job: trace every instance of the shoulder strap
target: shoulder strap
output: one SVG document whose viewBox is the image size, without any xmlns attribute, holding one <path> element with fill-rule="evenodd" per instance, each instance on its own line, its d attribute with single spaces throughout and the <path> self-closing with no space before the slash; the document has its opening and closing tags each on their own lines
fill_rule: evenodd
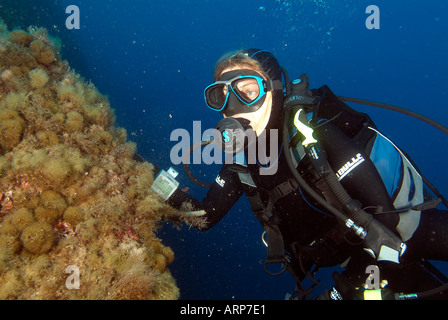
<svg viewBox="0 0 448 320">
<path fill-rule="evenodd" d="M 284 247 L 283 237 L 278 226 L 279 220 L 272 211 L 274 206 L 277 201 L 297 189 L 298 185 L 293 179 L 290 179 L 269 190 L 262 189 L 258 187 L 246 166 L 246 170 L 242 170 L 238 173 L 241 183 L 247 186 L 245 193 L 249 201 L 252 210 L 254 214 L 263 226 L 267 235 L 267 256 L 264 264 L 264 268 L 267 273 L 271 275 L 278 275 L 284 272 L 286 269 L 287 264 Z M 282 263 L 283 265 L 282 269 L 278 272 L 274 273 L 268 270 L 267 264 Z M 267 198 L 267 202 L 263 200 L 262 193 L 265 193 Z"/>
</svg>

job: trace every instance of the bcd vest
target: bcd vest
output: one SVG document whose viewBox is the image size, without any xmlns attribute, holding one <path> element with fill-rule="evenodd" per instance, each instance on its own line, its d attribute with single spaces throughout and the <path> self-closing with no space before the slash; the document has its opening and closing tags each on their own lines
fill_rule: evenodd
<svg viewBox="0 0 448 320">
<path fill-rule="evenodd" d="M 421 211 L 411 209 L 425 200 L 422 179 L 418 171 L 396 145 L 378 130 L 371 119 L 366 114 L 355 111 L 336 97 L 326 85 L 312 93 L 322 98 L 308 117 L 327 155 L 329 163 L 337 177 L 351 197 L 360 200 L 364 207 L 375 207 L 375 218 L 396 232 L 404 242 L 410 239 L 417 228 L 419 223 Z M 266 204 L 261 199 L 256 180 L 248 171 L 244 151 L 233 156 L 241 183 L 249 187 L 252 192 L 246 192 L 253 212 L 265 228 L 268 241 L 268 251 L 265 266 L 269 263 L 285 262 L 283 237 L 278 227 L 275 214 L 272 210 L 276 202 L 298 188 L 298 184 L 292 177 L 270 190 L 263 190 L 269 194 L 269 199 Z M 290 120 L 289 141 L 284 147 L 289 149 L 296 166 L 301 173 L 307 171 L 307 162 L 301 141 L 301 136 Z M 322 193 L 328 201 L 335 202 L 327 188 L 309 171 L 305 179 L 315 188 Z"/>
</svg>

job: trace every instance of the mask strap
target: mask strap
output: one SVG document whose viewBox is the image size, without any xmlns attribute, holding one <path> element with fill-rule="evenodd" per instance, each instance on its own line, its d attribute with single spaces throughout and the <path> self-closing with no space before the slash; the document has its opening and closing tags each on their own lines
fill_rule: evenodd
<svg viewBox="0 0 448 320">
<path fill-rule="evenodd" d="M 266 87 L 267 91 L 282 90 L 283 90 L 283 85 L 282 81 L 278 80 L 268 80 L 270 81 L 266 81 Z"/>
</svg>

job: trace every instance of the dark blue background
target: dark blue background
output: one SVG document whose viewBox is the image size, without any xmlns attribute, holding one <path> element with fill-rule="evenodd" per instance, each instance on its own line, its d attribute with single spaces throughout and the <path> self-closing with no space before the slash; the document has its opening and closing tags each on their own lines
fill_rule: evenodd
<svg viewBox="0 0 448 320">
<path fill-rule="evenodd" d="M 202 89 L 211 82 L 215 62 L 225 52 L 247 47 L 257 47 L 271 50 L 293 78 L 304 72 L 309 73 L 312 87 L 328 84 L 336 94 L 373 100 L 397 105 L 423 114 L 448 125 L 447 97 L 448 67 L 448 5 L 442 0 L 408 1 L 266 0 L 203 0 L 143 1 L 70 0 L 30 2 L 29 6 L 16 1 L 4 0 L 1 8 L 3 18 L 14 26 L 43 25 L 63 40 L 63 55 L 77 71 L 96 85 L 102 93 L 108 95 L 117 116 L 117 125 L 127 128 L 130 139 L 138 143 L 138 153 L 151 162 L 165 168 L 171 166 L 169 152 L 176 142 L 170 142 L 170 133 L 178 127 L 192 132 L 192 121 L 201 120 L 203 129 L 214 127 L 220 116 L 205 108 Z M 262 265 L 266 252 L 260 238 L 262 228 L 252 214 L 244 197 L 217 226 L 204 233 L 184 227 L 179 231 L 166 224 L 160 234 L 165 243 L 173 247 L 177 258 L 170 268 L 178 282 L 182 299 L 283 299 L 286 292 L 294 289 L 295 283 L 288 274 L 273 278 L 264 273 Z M 369 113 L 382 131 L 412 156 L 424 173 L 443 193 L 448 194 L 445 165 L 447 137 L 432 127 L 407 116 L 370 107 L 355 105 L 357 109 Z M 81 29 L 68 31 L 65 27 L 65 7 L 71 4 L 78 5 L 81 13 Z M 365 27 L 366 7 L 372 3 L 381 9 L 380 30 L 369 30 Z M 184 174 L 181 166 L 177 166 L 182 186 L 188 186 L 192 195 L 201 199 L 207 190 L 193 184 Z M 193 173 L 208 181 L 213 181 L 219 166 L 192 166 Z M 326 287 L 330 283 L 324 272 L 318 276 Z"/>
</svg>

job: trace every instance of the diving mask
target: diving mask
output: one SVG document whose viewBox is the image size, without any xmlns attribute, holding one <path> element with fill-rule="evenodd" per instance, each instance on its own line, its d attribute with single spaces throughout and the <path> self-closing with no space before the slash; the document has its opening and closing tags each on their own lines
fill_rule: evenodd
<svg viewBox="0 0 448 320">
<path fill-rule="evenodd" d="M 222 75 L 220 80 L 206 87 L 204 93 L 207 106 L 213 110 L 223 113 L 229 117 L 236 114 L 253 112 L 258 110 L 262 106 L 265 101 L 267 91 L 280 90 L 284 87 L 280 80 L 271 81 L 267 81 L 258 73 L 252 70 L 243 69 L 226 72 Z"/>
</svg>

